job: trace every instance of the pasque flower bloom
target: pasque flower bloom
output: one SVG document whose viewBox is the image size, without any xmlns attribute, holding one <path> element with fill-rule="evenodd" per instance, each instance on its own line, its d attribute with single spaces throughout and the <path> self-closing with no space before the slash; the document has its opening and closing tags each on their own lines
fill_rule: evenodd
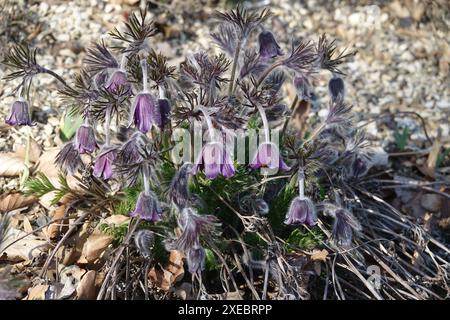
<svg viewBox="0 0 450 320">
<path fill-rule="evenodd" d="M 97 157 L 95 163 L 93 171 L 93 175 L 98 178 L 102 177 L 105 181 L 106 180 L 112 177 L 113 171 L 114 162 L 116 158 L 117 154 L 117 149 L 109 147 L 103 149 Z"/>
<path fill-rule="evenodd" d="M 158 99 L 158 103 L 157 104 L 159 111 L 160 116 L 158 120 L 157 118 L 156 125 L 161 129 L 163 129 L 169 122 L 169 116 L 171 109 L 170 102 L 166 99 Z"/>
<path fill-rule="evenodd" d="M 264 31 L 259 34 L 259 43 L 260 47 L 259 51 L 260 59 L 263 60 L 267 60 L 274 57 L 282 55 L 282 53 L 280 49 L 280 47 L 276 41 L 273 34 L 268 31 Z"/>
<path fill-rule="evenodd" d="M 328 86 L 329 92 L 333 101 L 337 100 L 339 98 L 343 99 L 345 89 L 344 85 L 344 81 L 339 77 L 334 77 L 329 81 Z"/>
<path fill-rule="evenodd" d="M 80 168 L 83 164 L 81 157 L 74 144 L 75 143 L 67 143 L 56 156 L 55 162 L 65 173 L 66 171 L 71 174 L 75 173 L 78 168 Z"/>
<path fill-rule="evenodd" d="M 128 91 L 130 88 L 126 72 L 124 70 L 116 69 L 112 74 L 106 83 L 105 88 L 106 88 L 108 92 L 115 94 L 119 93 L 120 88 L 124 88 L 124 91 Z"/>
<path fill-rule="evenodd" d="M 233 176 L 235 173 L 235 169 L 233 163 L 229 154 L 228 154 L 224 145 L 218 142 L 208 142 L 202 149 L 192 169 L 192 174 L 195 175 L 202 169 L 203 169 L 207 178 L 212 180 L 216 178 L 220 174 L 227 178 Z"/>
<path fill-rule="evenodd" d="M 76 150 L 77 149 L 80 154 L 89 153 L 93 152 L 95 150 L 96 146 L 95 133 L 92 127 L 88 125 L 84 124 L 77 129 L 74 146 L 75 145 Z"/>
<path fill-rule="evenodd" d="M 217 221 L 215 216 L 211 215 L 201 215 L 197 213 L 195 209 L 187 207 L 182 210 L 181 215 L 178 221 L 178 224 L 182 232 L 181 236 L 180 236 L 175 245 L 176 248 L 184 252 L 187 252 L 191 249 L 200 246 L 200 238 L 201 234 L 210 233 L 214 230 Z"/>
<path fill-rule="evenodd" d="M 141 219 L 153 222 L 159 221 L 161 218 L 162 210 L 158 199 L 156 195 L 153 191 L 149 190 L 150 191 L 145 191 L 141 192 L 136 203 L 135 210 L 129 214 L 133 217 L 138 217 Z"/>
<path fill-rule="evenodd" d="M 258 169 L 262 167 L 272 169 L 279 169 L 283 171 L 287 171 L 291 168 L 284 162 L 279 153 L 278 147 L 274 143 L 268 142 L 264 142 L 259 145 L 256 155 L 250 164 L 251 169 Z"/>
<path fill-rule="evenodd" d="M 9 116 L 6 118 L 5 122 L 10 125 L 31 125 L 31 118 L 28 104 L 25 99 L 21 98 L 20 98 L 14 102 L 11 107 L 11 111 Z"/>
<path fill-rule="evenodd" d="M 290 205 L 286 218 L 285 223 L 293 225 L 302 224 L 306 225 L 311 226 L 315 225 L 317 218 L 316 209 L 314 204 L 312 200 L 305 196 L 304 187 L 305 176 L 304 169 L 301 165 L 298 172 L 298 181 L 299 195 L 293 199 Z"/>
<path fill-rule="evenodd" d="M 192 248 L 187 251 L 187 257 L 188 269 L 191 274 L 200 273 L 204 270 L 205 264 L 205 258 L 206 254 L 204 248 L 200 246 Z"/>
<path fill-rule="evenodd" d="M 314 204 L 310 199 L 306 197 L 302 199 L 299 195 L 293 199 L 290 205 L 287 216 L 285 222 L 287 224 L 295 225 L 298 224 L 304 224 L 310 226 L 315 225 L 317 219 L 316 210 Z"/>
<path fill-rule="evenodd" d="M 146 92 L 142 92 L 137 95 L 134 100 L 133 105 L 131 112 L 132 119 L 130 119 L 130 123 L 132 121 L 141 132 L 146 133 L 151 130 L 152 126 L 161 123 L 161 116 L 159 110 L 157 106 L 154 98 L 151 94 Z"/>
</svg>

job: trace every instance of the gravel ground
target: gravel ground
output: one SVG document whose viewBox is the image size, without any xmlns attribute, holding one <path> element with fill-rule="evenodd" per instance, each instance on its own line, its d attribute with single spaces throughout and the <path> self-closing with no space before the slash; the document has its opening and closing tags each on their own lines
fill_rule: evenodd
<svg viewBox="0 0 450 320">
<path fill-rule="evenodd" d="M 449 70 L 450 55 L 449 8 L 445 1 L 425 5 L 423 1 L 377 1 L 355 5 L 353 1 L 325 1 L 313 0 L 303 1 L 273 0 L 251 4 L 260 5 L 267 3 L 276 16 L 269 27 L 275 33 L 286 53 L 292 39 L 307 38 L 315 39 L 324 32 L 337 40 L 338 48 L 349 47 L 359 52 L 345 68 L 348 100 L 353 104 L 361 122 L 389 112 L 412 111 L 419 113 L 427 122 L 428 133 L 432 138 L 437 136 L 439 131 L 442 137 L 448 137 L 450 109 Z M 129 11 L 139 9 L 135 1 L 125 1 L 79 0 L 70 2 L 51 0 L 46 2 L 32 1 L 27 10 L 28 21 L 21 25 L 8 27 L 8 32 L 16 32 L 17 39 L 27 39 L 38 48 L 38 62 L 70 80 L 80 68 L 85 49 L 92 43 L 106 37 L 107 32 L 126 18 Z M 151 14 L 162 32 L 157 35 L 154 45 L 172 59 L 172 64 L 178 64 L 186 53 L 209 46 L 210 16 L 215 8 L 203 7 L 196 2 L 173 1 L 172 8 L 165 5 L 151 7 Z M 54 78 L 41 76 L 34 82 L 33 101 L 36 123 L 32 130 L 35 140 L 46 149 L 56 146 L 61 142 L 54 135 L 59 122 L 59 116 L 64 108 L 56 94 Z M 367 127 L 369 138 L 385 148 L 393 141 L 393 128 L 407 126 L 411 134 L 411 144 L 420 149 L 426 138 L 419 122 L 413 117 L 399 117 L 395 123 L 372 122 Z M 3 125 L 0 129 L 0 151 L 10 151 L 14 142 L 23 135 L 25 128 L 15 130 Z M 2 124 L 9 110 L 13 97 L 9 96 L 14 84 L 0 81 L 0 117 Z M 17 179 L 1 178 L 0 183 L 2 191 L 17 188 Z M 322 98 L 326 93 L 326 77 L 318 80 L 317 97 Z M 0 77 L 4 76 L 5 71 L 2 66 Z M 11 42 L 7 39 L 6 47 L 12 46 Z M 315 111 L 322 115 L 316 107 Z"/>
</svg>

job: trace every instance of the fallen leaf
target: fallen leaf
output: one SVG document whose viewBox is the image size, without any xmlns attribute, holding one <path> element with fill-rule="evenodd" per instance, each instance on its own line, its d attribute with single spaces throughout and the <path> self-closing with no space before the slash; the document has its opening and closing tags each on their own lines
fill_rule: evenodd
<svg viewBox="0 0 450 320">
<path fill-rule="evenodd" d="M 47 248 L 48 244 L 45 240 L 40 240 L 32 234 L 29 234 L 28 236 L 26 232 L 13 228 L 9 228 L 5 236 L 3 241 L 0 245 L 0 252 L 2 255 L 6 255 L 6 260 L 16 262 L 24 260 L 30 260 L 33 258 L 38 256 L 41 252 Z M 5 248 L 14 241 L 24 235 L 27 235 L 26 237 L 17 242 L 13 244 L 5 250 L 3 249 Z"/>
<path fill-rule="evenodd" d="M 31 204 L 37 201 L 37 200 L 38 199 L 33 196 L 26 196 L 19 192 L 12 192 L 8 193 L 5 193 L 1 195 L 0 196 L 0 212 L 4 212 L 4 213 L 21 208 L 27 207 Z"/>
<path fill-rule="evenodd" d="M 48 226 L 47 231 L 47 235 L 50 240 L 55 240 L 59 238 L 60 234 L 66 232 L 68 228 L 67 223 L 68 225 L 68 219 L 60 220 L 58 220 L 64 218 L 64 217 L 66 213 L 66 205 L 64 204 L 60 206 L 53 210 L 53 215 L 52 220 L 56 222 L 54 222 Z"/>
<path fill-rule="evenodd" d="M 33 287 L 28 290 L 28 296 L 24 299 L 27 300 L 46 300 L 47 296 L 47 291 L 48 291 L 50 287 L 49 285 L 44 285 L 40 284 Z"/>
<path fill-rule="evenodd" d="M 34 139 L 30 138 L 30 140 L 29 161 L 35 163 L 38 161 L 42 151 L 41 147 Z M 17 156 L 23 159 L 25 159 L 26 153 L 26 142 L 24 142 L 19 139 L 14 143 L 13 148 L 14 151 Z"/>
<path fill-rule="evenodd" d="M 83 247 L 81 256 L 77 263 L 91 263 L 95 262 L 112 242 L 114 238 L 112 236 L 108 235 L 98 232 L 99 233 L 94 233 L 89 236 L 86 242 Z"/>
<path fill-rule="evenodd" d="M 152 267 L 148 274 L 148 277 L 150 281 L 154 283 L 157 287 L 165 291 L 170 291 L 168 290 L 172 287 L 173 281 L 173 274 L 170 272 L 164 269 L 155 269 L 155 267 Z"/>
<path fill-rule="evenodd" d="M 10 177 L 15 176 L 19 176 L 26 168 L 25 164 L 23 159 L 14 153 L 9 152 L 7 153 L 0 153 L 0 176 L 5 176 Z"/>
<path fill-rule="evenodd" d="M 176 282 L 182 279 L 184 275 L 183 259 L 183 255 L 180 251 L 176 250 L 171 250 L 170 252 L 168 265 L 166 270 L 172 273 L 174 282 Z"/>
<path fill-rule="evenodd" d="M 96 297 L 96 279 L 97 273 L 93 270 L 89 270 L 81 279 L 81 280 L 78 285 L 76 291 L 77 292 L 76 299 L 79 300 L 94 300 Z"/>
<path fill-rule="evenodd" d="M 323 250 L 313 250 L 313 252 L 311 256 L 311 259 L 314 261 L 321 261 L 326 262 L 326 259 L 329 253 L 328 252 L 326 249 L 321 249 Z"/>
<path fill-rule="evenodd" d="M 109 225 L 113 224 L 117 226 L 119 226 L 129 221 L 130 219 L 130 217 L 118 214 L 116 215 L 112 215 L 104 220 Z"/>
<path fill-rule="evenodd" d="M 29 220 L 28 217 L 24 217 L 23 224 L 24 231 L 27 233 L 31 233 L 33 230 L 33 229 Z"/>
</svg>

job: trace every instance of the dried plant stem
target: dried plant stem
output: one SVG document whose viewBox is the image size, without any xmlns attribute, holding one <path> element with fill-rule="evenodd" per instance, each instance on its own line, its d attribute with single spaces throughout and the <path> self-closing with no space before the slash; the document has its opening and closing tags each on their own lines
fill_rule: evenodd
<svg viewBox="0 0 450 320">
<path fill-rule="evenodd" d="M 130 242 L 135 230 L 139 224 L 139 220 L 135 220 L 134 226 L 130 221 L 130 226 L 127 235 L 122 243 L 119 248 L 118 248 L 113 261 L 103 282 L 99 292 L 97 296 L 97 300 L 101 300 L 102 299 L 104 295 L 110 279 L 115 269 L 117 264 L 122 256 L 123 252 Z"/>
<path fill-rule="evenodd" d="M 91 213 L 87 211 L 82 214 L 74 223 L 64 235 L 52 251 L 43 266 L 40 275 L 40 277 L 44 277 L 51 262 L 53 258 L 59 249 L 64 243 L 72 234 L 76 229 L 81 222 L 85 220 L 85 218 Z"/>
</svg>

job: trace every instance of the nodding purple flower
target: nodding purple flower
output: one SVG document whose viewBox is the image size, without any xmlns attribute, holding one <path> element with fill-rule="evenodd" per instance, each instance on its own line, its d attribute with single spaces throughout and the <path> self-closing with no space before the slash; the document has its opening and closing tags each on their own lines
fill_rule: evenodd
<svg viewBox="0 0 450 320">
<path fill-rule="evenodd" d="M 136 131 L 129 139 L 129 140 L 124 143 L 120 149 L 118 153 L 118 162 L 121 165 L 131 165 L 136 163 L 142 160 L 142 157 L 140 153 L 140 140 L 142 135 L 143 135 L 140 131 Z"/>
<path fill-rule="evenodd" d="M 306 225 L 311 226 L 315 225 L 317 221 L 316 209 L 313 202 L 309 198 L 297 196 L 293 199 L 291 203 L 286 217 L 285 224 L 293 225 L 302 224 Z"/>
<path fill-rule="evenodd" d="M 225 146 L 217 142 L 208 142 L 202 149 L 192 169 L 191 173 L 195 175 L 203 168 L 205 174 L 207 178 L 211 180 L 216 178 L 220 174 L 227 178 L 232 177 L 235 173 L 235 169 L 232 161 L 230 156 L 227 152 Z"/>
<path fill-rule="evenodd" d="M 363 176 L 369 171 L 370 167 L 370 162 L 368 158 L 368 157 L 363 154 L 359 154 L 357 153 L 353 156 L 349 172 L 351 176 L 357 178 Z"/>
<path fill-rule="evenodd" d="M 110 148 L 104 148 L 99 154 L 96 159 L 93 171 L 93 175 L 98 178 L 102 178 L 105 180 L 110 179 L 113 173 L 114 162 L 116 158 L 117 154 L 117 149 L 109 147 Z"/>
<path fill-rule="evenodd" d="M 250 164 L 251 169 L 258 169 L 262 167 L 272 169 L 279 169 L 283 171 L 287 171 L 291 168 L 284 162 L 279 153 L 278 147 L 274 143 L 268 142 L 264 142 L 259 145 L 257 152 L 254 158 Z"/>
<path fill-rule="evenodd" d="M 260 47 L 259 52 L 260 59 L 264 61 L 279 56 L 283 55 L 282 50 L 281 52 L 280 47 L 276 41 L 273 34 L 268 31 L 264 31 L 259 34 L 259 43 Z"/>
<path fill-rule="evenodd" d="M 158 99 L 158 106 L 160 117 L 157 122 L 156 120 L 156 124 L 161 130 L 170 122 L 169 118 L 169 116 L 171 109 L 170 102 L 166 99 Z"/>
<path fill-rule="evenodd" d="M 88 125 L 82 124 L 77 130 L 75 140 L 75 147 L 81 155 L 82 154 L 87 153 L 91 153 L 95 150 L 96 146 L 95 133 L 93 129 L 93 128 Z"/>
<path fill-rule="evenodd" d="M 331 238 L 336 244 L 345 247 L 349 247 L 352 241 L 354 232 L 361 231 L 361 226 L 353 214 L 349 211 L 345 209 L 336 207 L 330 214 L 334 217 L 334 221 Z"/>
<path fill-rule="evenodd" d="M 31 118 L 28 104 L 25 99 L 21 98 L 20 98 L 14 102 L 11 107 L 11 110 L 10 115 L 6 118 L 5 122 L 10 125 L 31 125 Z"/>
<path fill-rule="evenodd" d="M 59 166 L 64 172 L 68 172 L 71 174 L 76 173 L 77 169 L 83 166 L 83 163 L 79 153 L 73 143 L 67 143 L 60 151 L 57 155 L 55 160 L 55 164 Z"/>
<path fill-rule="evenodd" d="M 205 259 L 206 255 L 205 251 L 203 247 L 199 246 L 200 247 L 191 248 L 187 253 L 187 257 L 188 269 L 191 274 L 201 273 L 204 270 L 205 266 Z"/>
<path fill-rule="evenodd" d="M 297 74 L 294 78 L 293 80 L 294 86 L 297 92 L 298 97 L 302 100 L 306 100 L 307 101 L 311 100 L 312 96 L 312 92 L 310 82 L 308 78 L 304 75 L 300 74 Z"/>
<path fill-rule="evenodd" d="M 157 107 L 154 97 L 149 93 L 141 93 L 136 96 L 134 100 L 132 109 L 130 122 L 134 122 L 136 126 L 141 132 L 146 133 L 151 130 L 151 129 L 154 124 L 161 123 L 161 116 Z"/>
<path fill-rule="evenodd" d="M 176 242 L 175 247 L 180 250 L 186 253 L 191 249 L 195 248 L 200 246 L 200 236 L 203 234 L 209 234 L 213 232 L 217 224 L 217 220 L 215 216 L 211 215 L 199 215 L 193 208 L 187 207 L 182 210 L 181 215 L 178 221 L 179 226 L 182 232 L 181 236 L 179 238 Z"/>
<path fill-rule="evenodd" d="M 162 209 L 161 209 L 159 201 L 155 193 L 151 191 L 146 192 L 141 192 L 136 203 L 135 210 L 130 213 L 130 217 L 137 217 L 143 220 L 154 222 L 161 220 Z"/>
<path fill-rule="evenodd" d="M 339 77 L 334 77 L 329 81 L 328 86 L 329 92 L 332 99 L 334 101 L 338 99 L 343 99 L 345 90 L 344 83 L 343 79 Z"/>
<path fill-rule="evenodd" d="M 120 89 L 124 87 L 125 91 L 129 91 L 130 87 L 130 86 L 128 82 L 128 78 L 126 72 L 123 70 L 118 69 L 116 70 L 115 70 L 106 83 L 105 87 L 107 91 L 113 94 L 118 94 Z"/>
<path fill-rule="evenodd" d="M 169 197 L 172 202 L 179 208 L 184 208 L 190 203 L 191 199 L 191 194 L 188 187 L 189 177 L 191 173 L 192 169 L 192 164 L 188 163 L 184 163 L 174 176 L 171 182 L 169 189 Z"/>
</svg>

